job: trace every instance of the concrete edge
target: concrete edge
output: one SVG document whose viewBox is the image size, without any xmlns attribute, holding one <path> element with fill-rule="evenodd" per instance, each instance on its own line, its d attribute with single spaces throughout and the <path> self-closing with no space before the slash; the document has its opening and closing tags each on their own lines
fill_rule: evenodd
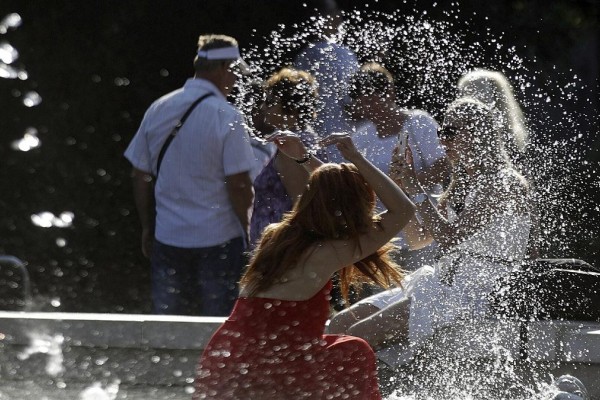
<svg viewBox="0 0 600 400">
<path fill-rule="evenodd" d="M 74 346 L 133 348 L 196 349 L 202 349 L 206 344 L 216 329 L 225 321 L 226 317 L 205 317 L 123 314 L 69 313 L 39 313 L 0 311 L 0 344 L 28 346 L 34 338 L 47 337 L 59 337 L 66 344 Z"/>
</svg>

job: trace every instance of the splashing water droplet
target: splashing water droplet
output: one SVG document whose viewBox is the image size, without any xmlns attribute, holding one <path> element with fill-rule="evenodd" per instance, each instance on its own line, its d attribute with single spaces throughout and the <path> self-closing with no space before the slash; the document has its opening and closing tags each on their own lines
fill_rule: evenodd
<svg viewBox="0 0 600 400">
<path fill-rule="evenodd" d="M 38 105 L 42 102 L 42 98 L 38 93 L 34 91 L 30 91 L 25 94 L 23 98 L 23 104 L 27 107 L 33 107 Z"/>
<path fill-rule="evenodd" d="M 13 46 L 6 42 L 0 42 L 0 61 L 6 64 L 10 64 L 14 62 L 19 57 L 19 53 L 18 52 Z"/>
<path fill-rule="evenodd" d="M 44 228 L 56 227 L 61 228 L 66 228 L 71 226 L 73 222 L 74 218 L 74 214 L 71 212 L 64 212 L 57 216 L 50 212 L 45 211 L 31 216 L 32 223 L 37 226 Z"/>
<path fill-rule="evenodd" d="M 15 29 L 19 27 L 22 23 L 22 19 L 20 15 L 16 13 L 12 13 L 7 15 L 0 21 L 0 34 L 5 34 L 10 29 Z"/>
<path fill-rule="evenodd" d="M 10 79 L 14 79 L 18 78 L 19 74 L 19 71 L 11 66 L 3 63 L 0 63 L 0 78 Z"/>
<path fill-rule="evenodd" d="M 26 130 L 22 138 L 11 143 L 11 147 L 15 150 L 23 151 L 26 152 L 30 150 L 38 147 L 41 145 L 41 141 L 37 136 L 38 130 L 32 127 L 26 128 Z"/>
</svg>

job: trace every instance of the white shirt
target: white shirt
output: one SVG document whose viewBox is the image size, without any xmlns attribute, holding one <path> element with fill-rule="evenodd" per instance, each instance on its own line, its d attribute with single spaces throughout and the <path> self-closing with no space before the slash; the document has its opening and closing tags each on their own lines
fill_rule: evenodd
<svg viewBox="0 0 600 400">
<path fill-rule="evenodd" d="M 406 110 L 408 117 L 403 124 L 400 133 L 408 136 L 408 144 L 412 151 L 415 170 L 418 174 L 430 167 L 438 160 L 445 157 L 445 151 L 439 142 L 437 131 L 439 126 L 433 117 L 423 110 Z M 368 121 L 356 128 L 356 132 L 352 136 L 355 146 L 370 162 L 387 175 L 389 175 L 393 149 L 398 145 L 399 135 L 391 135 L 383 138 L 378 135 L 374 124 Z M 401 247 L 407 246 L 402 234 L 398 234 L 399 241 L 395 244 Z M 385 209 L 382 203 L 378 199 L 377 208 L 380 212 Z"/>
<path fill-rule="evenodd" d="M 249 171 L 255 166 L 256 162 L 242 115 L 211 82 L 201 79 L 188 79 L 183 87 L 160 98 L 149 107 L 136 134 L 125 152 L 125 156 L 136 169 L 155 174 L 158 155 L 166 138 L 190 105 L 201 96 L 209 92 L 215 94 L 201 102 L 189 116 L 165 154 L 155 188 L 156 206 L 156 221 L 155 238 L 164 244 L 185 248 L 210 247 L 244 235 L 243 229 L 230 203 L 225 182 L 227 176 Z"/>
<path fill-rule="evenodd" d="M 406 110 L 407 118 L 403 124 L 400 133 L 408 135 L 408 144 L 412 151 L 415 170 L 418 174 L 430 167 L 438 160 L 445 157 L 445 150 L 441 145 L 437 136 L 438 124 L 427 112 L 419 110 Z M 383 138 L 378 135 L 375 126 L 370 122 L 366 122 L 358 127 L 352 137 L 356 147 L 368 160 L 385 173 L 389 175 L 389 169 L 393 151 L 399 140 L 398 135 L 391 135 Z"/>
</svg>

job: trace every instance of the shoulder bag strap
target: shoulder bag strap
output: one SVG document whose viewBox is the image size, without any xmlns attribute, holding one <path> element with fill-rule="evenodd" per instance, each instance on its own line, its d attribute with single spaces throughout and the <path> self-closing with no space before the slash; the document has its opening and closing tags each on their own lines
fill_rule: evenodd
<svg viewBox="0 0 600 400">
<path fill-rule="evenodd" d="M 155 181 L 157 180 L 162 162 L 165 154 L 172 141 L 189 116 L 199 103 L 200 103 L 205 99 L 213 95 L 213 93 L 207 93 L 199 98 L 191 104 L 174 128 L 173 128 L 162 147 L 159 153 L 156 170 Z"/>
</svg>

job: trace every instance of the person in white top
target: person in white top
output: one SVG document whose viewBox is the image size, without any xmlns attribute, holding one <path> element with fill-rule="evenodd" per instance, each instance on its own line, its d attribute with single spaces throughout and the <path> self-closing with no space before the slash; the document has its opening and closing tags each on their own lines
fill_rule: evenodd
<svg viewBox="0 0 600 400">
<path fill-rule="evenodd" d="M 194 61 L 195 77 L 187 80 L 183 87 L 156 100 L 146 112 L 140 126 L 125 153 L 126 158 L 132 163 L 134 195 L 142 226 L 142 253 L 151 260 L 153 312 L 161 314 L 211 315 L 228 315 L 237 296 L 237 284 L 244 266 L 244 251 L 248 236 L 249 216 L 253 199 L 252 181 L 249 173 L 256 163 L 242 114 L 225 99 L 231 91 L 239 73 L 247 72 L 248 68 L 241 58 L 236 40 L 226 35 L 203 35 L 199 37 L 197 56 Z"/>
<path fill-rule="evenodd" d="M 440 328 L 451 326 L 457 321 L 470 321 L 490 316 L 489 297 L 499 279 L 507 274 L 526 257 L 527 243 L 531 225 L 531 202 L 528 182 L 514 168 L 506 152 L 502 133 L 502 122 L 496 109 L 472 98 L 462 98 L 455 101 L 447 108 L 440 138 L 453 165 L 452 181 L 436 205 L 428 199 L 416 205 L 425 229 L 404 228 L 410 241 L 426 242 L 436 239 L 444 251 L 442 256 L 433 266 L 425 266 L 410 275 L 402 287 L 379 293 L 354 305 L 333 319 L 329 329 L 334 333 L 342 332 L 365 338 L 373 347 L 381 347 L 398 340 L 405 345 L 402 359 L 410 359 L 418 348 Z M 392 165 L 392 178 L 401 185 L 405 192 L 413 196 L 418 193 L 428 196 L 418 180 L 412 165 L 412 150 L 409 146 L 405 158 L 395 153 Z"/>
<path fill-rule="evenodd" d="M 503 121 L 502 128 L 503 141 L 505 142 L 505 150 L 516 168 L 528 178 L 530 185 L 535 186 L 535 166 L 528 156 L 530 149 L 529 140 L 530 132 L 525 115 L 516 97 L 513 87 L 507 77 L 501 72 L 479 68 L 475 68 L 460 77 L 457 84 L 458 97 L 472 97 L 497 109 Z M 532 209 L 532 228 L 528 250 L 530 258 L 538 258 L 540 252 L 539 248 L 541 239 L 540 220 L 539 210 Z"/>
<path fill-rule="evenodd" d="M 394 79 L 391 73 L 378 63 L 368 63 L 361 66 L 360 71 L 352 78 L 350 93 L 351 102 L 350 113 L 354 119 L 361 121 L 353 135 L 355 145 L 363 155 L 383 171 L 389 174 L 392 155 L 395 149 L 409 145 L 413 152 L 415 170 L 419 179 L 430 195 L 441 195 L 443 183 L 449 175 L 449 166 L 444 149 L 440 144 L 437 134 L 439 127 L 434 118 L 423 110 L 408 110 L 400 107 L 396 102 Z M 426 263 L 432 261 L 435 254 L 435 245 L 427 246 L 415 251 L 410 249 L 402 234 L 399 234 L 397 244 L 400 254 L 398 262 L 407 270 L 414 270 Z M 414 201 L 422 201 L 420 197 Z M 410 223 L 414 225 L 415 219 Z"/>
</svg>

